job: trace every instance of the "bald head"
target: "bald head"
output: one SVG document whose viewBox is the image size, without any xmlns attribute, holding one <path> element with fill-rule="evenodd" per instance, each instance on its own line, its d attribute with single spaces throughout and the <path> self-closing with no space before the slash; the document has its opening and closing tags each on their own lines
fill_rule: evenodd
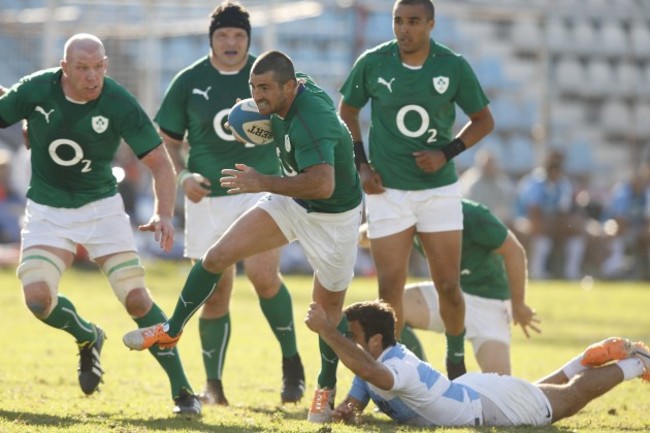
<svg viewBox="0 0 650 433">
<path fill-rule="evenodd" d="M 84 33 L 80 33 L 74 35 L 67 40 L 64 46 L 64 50 L 63 61 L 70 61 L 71 57 L 75 55 L 79 51 L 87 53 L 97 53 L 102 57 L 106 56 L 103 44 L 99 38 L 91 34 Z"/>
<path fill-rule="evenodd" d="M 101 93 L 108 64 L 103 44 L 100 39 L 93 35 L 83 33 L 72 36 L 64 45 L 64 56 L 60 63 L 63 71 L 62 84 L 65 95 L 70 99 L 79 102 L 87 102 L 98 98 Z"/>
</svg>

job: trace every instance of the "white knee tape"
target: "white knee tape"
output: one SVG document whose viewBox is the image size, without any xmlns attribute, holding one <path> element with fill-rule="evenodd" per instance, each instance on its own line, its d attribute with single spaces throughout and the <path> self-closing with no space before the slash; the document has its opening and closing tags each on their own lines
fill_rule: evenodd
<svg viewBox="0 0 650 433">
<path fill-rule="evenodd" d="M 66 268 L 65 264 L 62 259 L 50 252 L 39 248 L 31 248 L 24 251 L 19 265 L 16 272 L 17 276 L 21 281 L 24 286 L 32 283 L 41 282 L 45 282 L 50 290 L 53 305 L 56 305 L 56 301 L 59 281 Z"/>
<path fill-rule="evenodd" d="M 145 288 L 145 283 L 144 278 L 145 272 L 138 255 L 133 252 L 126 252 L 117 254 L 107 259 L 102 268 L 108 277 L 111 286 L 115 294 L 122 304 L 126 306 L 126 298 L 131 291 L 138 288 Z"/>
</svg>

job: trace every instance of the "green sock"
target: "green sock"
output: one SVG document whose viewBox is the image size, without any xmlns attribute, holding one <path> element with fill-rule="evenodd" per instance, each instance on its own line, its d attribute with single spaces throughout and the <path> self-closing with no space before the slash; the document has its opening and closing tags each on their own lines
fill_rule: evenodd
<svg viewBox="0 0 650 433">
<path fill-rule="evenodd" d="M 222 274 L 214 274 L 206 270 L 202 264 L 202 260 L 198 260 L 192 268 L 187 278 L 176 305 L 172 316 L 166 323 L 170 326 L 166 333 L 173 337 L 179 334 L 183 329 L 187 321 L 203 304 L 213 292 L 219 279 Z"/>
<path fill-rule="evenodd" d="M 400 338 L 400 342 L 416 355 L 420 359 L 423 361 L 426 361 L 426 357 L 422 346 L 417 336 L 413 330 L 410 326 L 406 325 L 403 329 Z"/>
<path fill-rule="evenodd" d="M 221 380 L 224 366 L 227 349 L 231 332 L 231 325 L 230 314 L 224 316 L 216 319 L 209 319 L 199 318 L 199 328 L 202 350 L 203 361 L 207 379 Z"/>
<path fill-rule="evenodd" d="M 283 357 L 288 358 L 295 356 L 297 352 L 296 334 L 293 319 L 292 302 L 290 294 L 285 285 L 281 284 L 279 291 L 274 297 L 267 299 L 259 298 L 261 308 L 276 338 L 280 344 Z"/>
<path fill-rule="evenodd" d="M 82 318 L 77 314 L 76 309 L 70 300 L 59 293 L 57 300 L 57 304 L 47 318 L 41 321 L 52 327 L 63 330 L 75 337 L 77 343 L 88 342 L 94 341 L 96 337 L 93 325 Z"/>
<path fill-rule="evenodd" d="M 326 387 L 330 389 L 334 389 L 337 381 L 336 374 L 339 359 L 335 352 L 319 337 L 319 346 L 321 357 L 321 370 L 318 379 L 318 387 L 322 389 Z M 344 336 L 348 330 L 348 322 L 346 317 L 344 314 L 337 328 Z"/>
<path fill-rule="evenodd" d="M 457 364 L 461 362 L 464 358 L 464 344 L 465 328 L 460 335 L 452 336 L 445 332 L 445 335 L 447 343 L 447 352 L 446 356 L 451 362 Z"/>
<path fill-rule="evenodd" d="M 191 387 L 183 369 L 179 353 L 177 348 L 169 349 L 160 349 L 157 344 L 148 349 L 149 351 L 167 374 L 171 387 L 172 399 L 178 397 L 182 387 L 192 391 Z M 155 302 L 150 311 L 143 317 L 134 319 L 140 329 L 142 328 L 163 322 L 168 318 Z"/>
</svg>

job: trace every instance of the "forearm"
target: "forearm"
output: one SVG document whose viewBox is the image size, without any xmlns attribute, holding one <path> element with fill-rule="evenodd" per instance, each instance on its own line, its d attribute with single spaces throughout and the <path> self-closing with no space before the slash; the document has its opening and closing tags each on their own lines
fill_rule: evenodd
<svg viewBox="0 0 650 433">
<path fill-rule="evenodd" d="M 523 305 L 525 302 L 525 294 L 527 282 L 527 260 L 525 251 L 522 245 L 516 239 L 510 231 L 508 241 L 509 245 L 505 254 L 503 254 L 503 258 L 511 294 L 511 300 L 513 305 Z"/>
<path fill-rule="evenodd" d="M 374 375 L 377 365 L 381 366 L 372 356 L 360 348 L 352 341 L 344 336 L 332 325 L 327 328 L 319 332 L 320 337 L 332 348 L 339 358 L 342 363 L 356 375 L 365 381 L 379 386 L 376 382 Z"/>
<path fill-rule="evenodd" d="M 163 139 L 163 142 L 168 153 L 170 157 L 177 177 L 186 167 L 185 161 L 182 152 L 182 148 L 183 142 L 168 135 L 162 131 L 160 131 L 160 134 Z"/>
<path fill-rule="evenodd" d="M 480 111 L 470 116 L 470 119 L 464 126 L 456 137 L 462 140 L 466 147 L 466 148 L 470 148 L 490 133 L 494 128 L 494 120 L 490 111 L 487 107 Z"/>
<path fill-rule="evenodd" d="M 142 161 L 150 170 L 153 178 L 154 205 L 154 213 L 162 217 L 172 217 L 174 211 L 176 191 L 175 173 L 169 156 L 164 146 L 159 146 L 143 158 Z"/>
<path fill-rule="evenodd" d="M 302 172 L 294 176 L 284 176 L 260 175 L 259 190 L 300 199 L 325 199 L 331 197 L 334 190 L 334 170 L 332 166 L 328 164 L 319 164 L 315 166 L 309 167 Z"/>
</svg>

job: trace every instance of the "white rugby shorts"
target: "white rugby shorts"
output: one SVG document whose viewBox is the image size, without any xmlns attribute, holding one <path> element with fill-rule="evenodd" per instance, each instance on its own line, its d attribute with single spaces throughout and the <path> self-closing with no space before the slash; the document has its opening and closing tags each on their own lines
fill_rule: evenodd
<svg viewBox="0 0 650 433">
<path fill-rule="evenodd" d="M 368 238 L 373 239 L 388 236 L 405 230 L 415 225 L 417 232 L 428 233 L 457 230 L 463 230 L 463 218 L 461 202 L 460 184 L 456 182 L 450 185 L 425 190 L 411 191 L 391 189 L 387 188 L 382 194 L 369 194 L 365 195 L 366 215 L 368 223 Z"/>
<path fill-rule="evenodd" d="M 472 343 L 474 354 L 478 352 L 482 344 L 487 341 L 495 341 L 510 345 L 511 339 L 512 305 L 510 300 L 496 300 L 463 293 L 465 301 L 465 323 L 466 331 L 465 338 Z M 440 333 L 444 332 L 445 328 L 439 310 L 438 294 L 432 281 L 418 284 L 429 311 L 429 325 L 428 329 Z"/>
<path fill-rule="evenodd" d="M 247 193 L 234 195 L 214 197 L 204 197 L 200 202 L 194 203 L 185 196 L 185 237 L 184 256 L 191 259 L 200 259 L 210 247 L 214 244 L 236 219 L 256 204 L 265 193 Z"/>
<path fill-rule="evenodd" d="M 21 232 L 22 244 L 22 250 L 38 245 L 44 245 L 63 249 L 75 253 L 79 244 L 84 246 L 91 259 L 125 251 L 136 251 L 136 247 L 129 216 L 125 211 L 123 201 L 120 193 L 113 196 L 95 201 L 78 208 L 57 208 L 44 205 L 28 200 L 26 206 L 26 214 L 25 225 Z"/>
<path fill-rule="evenodd" d="M 358 247 L 358 234 L 361 221 L 361 205 L 351 210 L 340 213 L 329 213 L 309 212 L 290 197 L 272 194 L 266 194 L 256 205 L 270 214 L 289 242 L 299 241 L 314 271 L 314 275 L 327 290 L 334 292 L 346 290 L 352 280 Z"/>
<path fill-rule="evenodd" d="M 531 383 L 515 377 L 493 373 L 468 373 L 452 381 L 467 386 L 488 399 L 505 415 L 505 420 L 501 415 L 493 418 L 486 418 L 484 413 L 483 424 L 487 426 L 541 426 L 551 424 L 553 416 L 552 407 L 547 397 L 538 387 Z"/>
</svg>

